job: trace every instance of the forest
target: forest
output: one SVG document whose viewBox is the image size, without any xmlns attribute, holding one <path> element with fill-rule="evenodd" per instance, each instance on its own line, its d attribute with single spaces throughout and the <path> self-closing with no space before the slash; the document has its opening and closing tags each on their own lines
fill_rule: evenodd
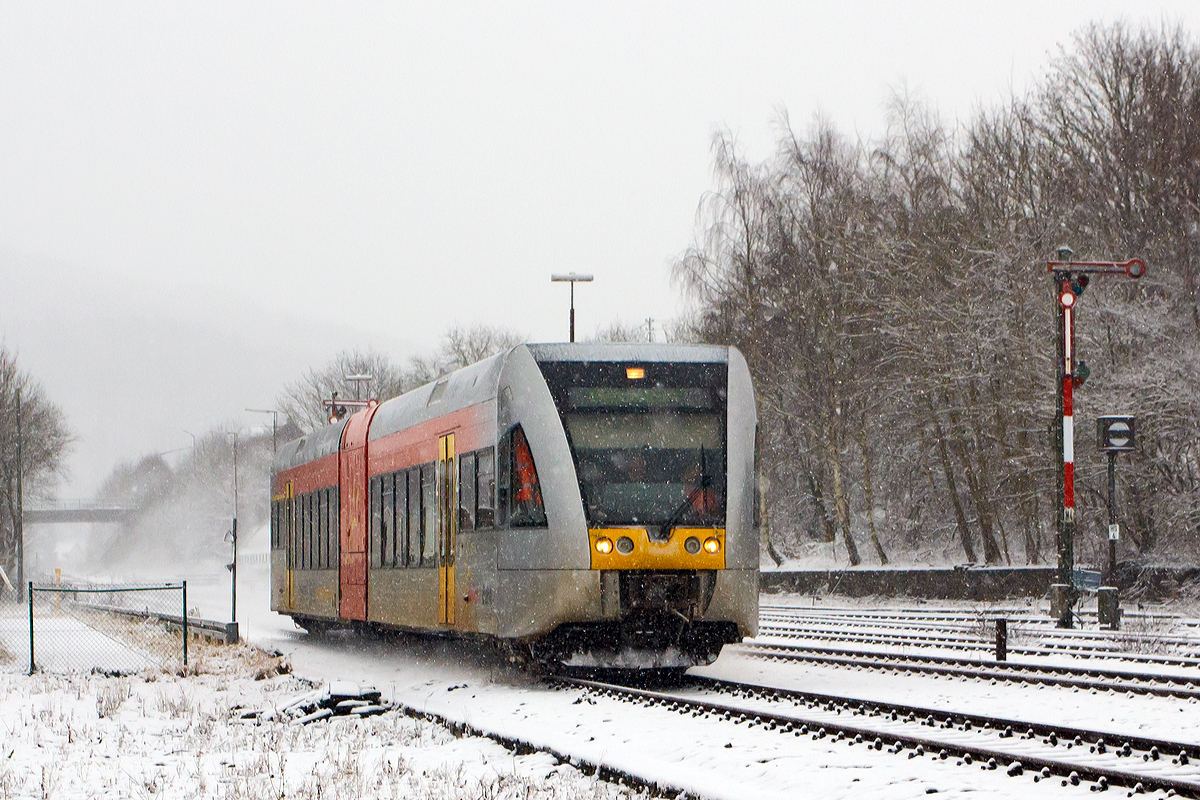
<svg viewBox="0 0 1200 800">
<path fill-rule="evenodd" d="M 1139 448 L 1117 464 L 1121 560 L 1195 559 L 1200 541 L 1200 296 L 1200 49 L 1181 29 L 1135 30 L 1121 24 L 1085 28 L 1053 59 L 1034 89 L 952 128 L 926 102 L 901 93 L 891 98 L 886 135 L 870 142 L 849 139 L 820 117 L 800 130 L 783 114 L 774 155 L 758 164 L 744 158 L 728 132 L 714 137 L 714 186 L 701 202 L 695 241 L 674 263 L 674 278 L 693 303 L 690 339 L 736 345 L 749 361 L 758 392 L 769 550 L 776 560 L 818 555 L 845 563 L 1054 563 L 1059 462 L 1052 436 L 1057 425 L 1056 288 L 1047 266 L 1065 244 L 1078 260 L 1145 260 L 1145 277 L 1098 276 L 1078 301 L 1076 346 L 1091 375 L 1075 393 L 1077 561 L 1099 563 L 1107 533 L 1105 456 L 1095 448 L 1094 420 L 1099 415 L 1132 414 L 1137 419 Z"/>
</svg>

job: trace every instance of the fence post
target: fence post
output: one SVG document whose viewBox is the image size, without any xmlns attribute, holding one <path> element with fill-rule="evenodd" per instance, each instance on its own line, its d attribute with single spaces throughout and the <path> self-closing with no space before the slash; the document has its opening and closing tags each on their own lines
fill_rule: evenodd
<svg viewBox="0 0 1200 800">
<path fill-rule="evenodd" d="M 187 583 L 185 579 L 182 584 L 183 618 L 182 616 L 183 644 L 183 662 L 185 669 L 188 664 L 188 634 L 187 595 Z"/>
<path fill-rule="evenodd" d="M 31 580 L 28 584 L 28 592 L 27 596 L 28 600 L 29 622 L 30 661 L 30 675 L 34 674 L 35 670 L 34 651 L 34 635 L 33 596 L 33 583 Z"/>
</svg>

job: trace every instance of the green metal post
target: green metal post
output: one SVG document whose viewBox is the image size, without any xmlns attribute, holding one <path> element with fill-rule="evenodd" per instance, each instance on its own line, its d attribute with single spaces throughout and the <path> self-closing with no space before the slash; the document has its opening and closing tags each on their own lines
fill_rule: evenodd
<svg viewBox="0 0 1200 800">
<path fill-rule="evenodd" d="M 32 580 L 28 584 L 28 599 L 29 621 L 30 662 L 30 668 L 29 675 L 35 673 L 34 648 L 34 628 L 33 605 L 33 589 Z"/>
<path fill-rule="evenodd" d="M 188 638 L 189 634 L 188 629 L 187 598 L 187 583 L 185 579 L 182 583 L 183 619 L 182 627 L 183 633 L 183 663 L 186 669 L 188 663 Z"/>
</svg>

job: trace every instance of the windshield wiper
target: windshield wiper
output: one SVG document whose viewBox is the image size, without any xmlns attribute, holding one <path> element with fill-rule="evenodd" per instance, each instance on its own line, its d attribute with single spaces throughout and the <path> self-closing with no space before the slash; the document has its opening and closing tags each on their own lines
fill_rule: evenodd
<svg viewBox="0 0 1200 800">
<path fill-rule="evenodd" d="M 700 468 L 701 472 L 700 483 L 659 527 L 659 541 L 669 540 L 674 528 L 681 522 L 684 515 L 698 496 L 713 485 L 712 478 L 708 475 L 705 452 L 703 444 L 700 449 Z M 705 503 L 704 516 L 708 518 L 707 503 Z"/>
</svg>

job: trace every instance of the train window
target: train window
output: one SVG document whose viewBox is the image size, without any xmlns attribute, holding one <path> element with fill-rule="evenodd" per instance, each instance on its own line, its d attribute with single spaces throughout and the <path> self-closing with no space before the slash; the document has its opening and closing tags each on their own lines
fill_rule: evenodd
<svg viewBox="0 0 1200 800">
<path fill-rule="evenodd" d="M 381 496 L 380 477 L 375 477 L 370 479 L 368 488 L 369 510 L 368 531 L 369 535 L 368 546 L 368 564 L 372 567 L 377 567 L 380 552 Z"/>
<path fill-rule="evenodd" d="M 511 471 L 510 480 L 511 492 L 510 523 L 512 527 L 545 527 L 547 522 L 540 485 L 530 446 L 522 428 L 518 425 L 510 431 L 511 443 Z"/>
<path fill-rule="evenodd" d="M 330 494 L 331 522 L 331 535 L 328 544 L 328 554 L 327 563 L 333 568 L 337 568 L 339 564 L 340 540 L 340 518 L 339 514 L 340 502 L 339 489 L 336 487 L 329 490 Z"/>
<path fill-rule="evenodd" d="M 297 514 L 297 569 L 306 569 L 305 556 L 305 548 L 307 525 L 307 496 L 302 494 L 298 497 Z"/>
<path fill-rule="evenodd" d="M 395 518 L 394 531 L 395 547 L 392 564 L 394 568 L 404 567 L 407 561 L 406 544 L 407 518 L 407 474 L 403 471 L 393 473 L 394 491 L 394 512 Z"/>
<path fill-rule="evenodd" d="M 381 535 L 381 546 L 380 567 L 390 568 L 393 564 L 394 546 L 394 479 L 391 473 L 382 476 Z"/>
<path fill-rule="evenodd" d="M 756 423 L 754 439 L 754 457 L 753 464 L 754 474 L 753 478 L 754 482 L 753 500 L 754 506 L 753 525 L 756 530 L 760 530 L 762 526 L 762 508 L 764 504 L 764 498 L 762 494 L 760 441 L 758 425 Z"/>
<path fill-rule="evenodd" d="M 307 555 L 308 559 L 307 564 L 310 570 L 317 565 L 317 492 L 310 492 L 308 495 L 308 542 Z"/>
<path fill-rule="evenodd" d="M 459 493 L 458 530 L 473 530 L 475 515 L 475 482 L 476 478 L 475 465 L 476 458 L 474 453 L 467 453 L 460 456 L 459 475 L 460 480 Z"/>
<path fill-rule="evenodd" d="M 494 453 L 492 448 L 488 447 L 477 452 L 476 457 L 476 509 L 475 520 L 478 528 L 491 528 L 495 526 L 495 480 Z"/>
<path fill-rule="evenodd" d="M 312 513 L 311 494 L 305 494 L 302 501 L 303 519 L 303 538 L 301 560 L 301 569 L 309 569 L 311 566 L 311 555 L 312 549 L 311 545 L 312 533 Z"/>
<path fill-rule="evenodd" d="M 313 493 L 314 507 L 314 527 L 315 531 L 314 540 L 313 568 L 318 569 L 323 568 L 322 547 L 325 535 L 326 515 L 323 499 L 324 490 L 318 490 Z"/>
<path fill-rule="evenodd" d="M 270 547 L 272 550 L 276 549 L 278 533 L 278 501 L 270 501 Z"/>
<path fill-rule="evenodd" d="M 407 563 L 409 567 L 419 566 L 422 549 L 420 536 L 422 515 L 421 510 L 421 500 L 420 471 L 418 467 L 408 470 L 408 546 L 407 550 L 408 556 Z"/>
<path fill-rule="evenodd" d="M 421 541 L 422 542 L 421 559 L 422 566 L 433 567 L 437 565 L 437 508 L 436 485 L 436 464 L 432 463 L 421 466 L 422 512 Z"/>
<path fill-rule="evenodd" d="M 495 508 L 497 516 L 496 527 L 503 527 L 507 524 L 510 488 L 509 482 L 510 478 L 510 471 L 508 467 L 509 459 L 509 443 L 508 436 L 502 436 L 498 444 L 497 463 L 501 466 L 496 472 L 496 501 Z"/>
</svg>

